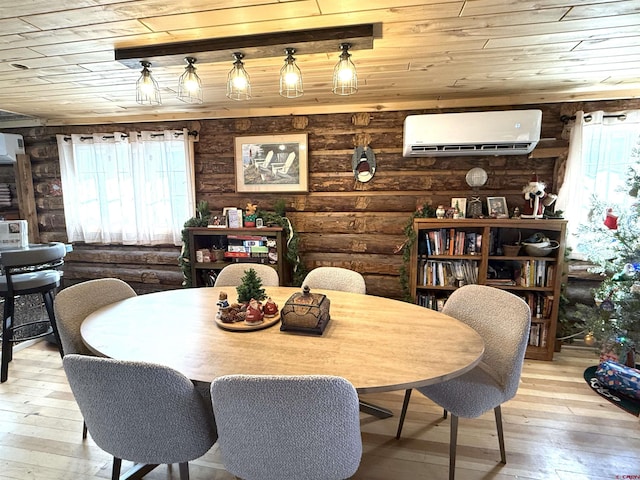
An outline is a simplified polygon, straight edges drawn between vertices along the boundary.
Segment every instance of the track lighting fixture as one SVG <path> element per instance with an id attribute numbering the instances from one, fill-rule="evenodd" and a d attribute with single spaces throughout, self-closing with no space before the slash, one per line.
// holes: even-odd
<path id="1" fill-rule="evenodd" d="M 161 105 L 161 99 L 159 87 L 154 78 L 153 78 L 149 69 L 151 63 L 147 61 L 139 61 L 143 68 L 141 72 L 141 75 L 137 81 L 136 86 L 136 102 L 142 105 Z"/>
<path id="2" fill-rule="evenodd" d="M 303 88 L 301 71 L 296 64 L 293 55 L 296 49 L 287 47 L 284 52 L 287 54 L 284 65 L 280 71 L 280 86 L 279 91 L 280 95 L 286 98 L 295 98 L 303 95 Z"/>
<path id="3" fill-rule="evenodd" d="M 226 96 L 231 99 L 240 101 L 243 100 L 247 100 L 251 98 L 251 88 L 249 76 L 245 69 L 242 60 L 245 56 L 241 53 L 237 52 L 233 54 L 234 58 L 233 68 L 231 70 L 228 75 L 227 84 L 227 91 Z"/>
<path id="4" fill-rule="evenodd" d="M 334 68 L 333 79 L 333 86 L 332 91 L 334 94 L 347 96 L 356 93 L 358 89 L 356 68 L 350 58 L 352 56 L 348 52 L 349 48 L 351 48 L 351 44 L 347 43 L 343 43 L 339 45 L 342 52 L 339 61 Z"/>
<path id="5" fill-rule="evenodd" d="M 196 72 L 196 69 L 194 65 L 196 62 L 196 58 L 192 57 L 185 57 L 185 61 L 189 64 L 185 68 L 185 72 L 179 77 L 177 98 L 186 103 L 199 104 L 203 102 L 201 83 L 201 81 Z"/>

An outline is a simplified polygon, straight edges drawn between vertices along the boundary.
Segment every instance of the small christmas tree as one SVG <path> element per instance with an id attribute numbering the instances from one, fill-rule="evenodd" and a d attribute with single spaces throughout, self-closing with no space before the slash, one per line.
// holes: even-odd
<path id="1" fill-rule="evenodd" d="M 261 301 L 267 298 L 265 291 L 262 287 L 262 282 L 257 273 L 253 268 L 249 268 L 245 273 L 241 280 L 242 283 L 236 288 L 238 295 L 238 303 L 247 303 L 252 299 Z"/>
<path id="2" fill-rule="evenodd" d="M 614 206 L 606 204 L 594 194 L 588 224 L 579 227 L 578 250 L 584 253 L 590 261 L 596 265 L 591 271 L 602 275 L 604 279 L 600 286 L 594 290 L 594 306 L 576 305 L 578 315 L 583 318 L 587 335 L 584 340 L 588 343 L 594 343 L 601 348 L 603 353 L 613 355 L 621 363 L 633 364 L 633 356 L 636 346 L 640 346 L 640 203 L 638 196 L 640 189 L 640 142 L 632 151 L 632 155 L 636 160 L 629 172 L 626 183 L 626 189 L 629 195 L 628 201 L 621 205 Z"/>

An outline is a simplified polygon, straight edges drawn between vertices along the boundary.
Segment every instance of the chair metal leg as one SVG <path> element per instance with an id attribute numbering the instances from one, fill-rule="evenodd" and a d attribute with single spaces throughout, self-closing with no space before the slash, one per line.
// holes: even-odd
<path id="1" fill-rule="evenodd" d="M 83 421 L 83 423 L 82 436 L 83 440 L 87 438 L 87 435 L 88 431 L 87 426 L 85 421 Z"/>
<path id="2" fill-rule="evenodd" d="M 62 344 L 57 326 L 53 304 L 54 300 L 53 290 L 51 290 L 42 293 L 44 304 L 46 309 L 56 342 L 58 346 L 59 352 L 62 359 L 63 356 L 63 351 Z"/>
<path id="3" fill-rule="evenodd" d="M 449 480 L 454 480 L 455 476 L 456 451 L 457 443 L 458 420 L 458 416 L 451 414 L 450 435 L 450 450 L 449 473 Z"/>
<path id="4" fill-rule="evenodd" d="M 443 411 L 443 418 L 446 419 L 447 419 L 448 415 L 448 412 L 445 408 Z"/>
<path id="5" fill-rule="evenodd" d="M 501 412 L 501 407 L 497 406 L 494 410 L 499 443 L 500 452 L 501 456 L 501 462 L 506 465 L 506 453 L 504 439 L 503 426 Z"/>
<path id="6" fill-rule="evenodd" d="M 411 395 L 412 389 L 407 389 L 404 396 L 403 405 L 400 417 L 396 435 L 396 439 L 399 439 L 401 434 L 402 429 Z"/>
<path id="7" fill-rule="evenodd" d="M 112 480 L 119 480 L 121 469 L 122 460 L 119 458 L 115 457 L 113 458 L 112 473 Z"/>
<path id="8" fill-rule="evenodd" d="M 14 299 L 11 295 L 4 298 L 4 313 L 2 329 L 2 348 L 0 366 L 0 384 L 6 381 L 8 377 L 8 366 L 12 359 L 13 335 L 12 326 L 13 328 L 14 303 Z"/>
<path id="9" fill-rule="evenodd" d="M 189 480 L 189 466 L 188 462 L 181 462 L 183 463 L 179 463 L 179 468 L 180 480 Z"/>

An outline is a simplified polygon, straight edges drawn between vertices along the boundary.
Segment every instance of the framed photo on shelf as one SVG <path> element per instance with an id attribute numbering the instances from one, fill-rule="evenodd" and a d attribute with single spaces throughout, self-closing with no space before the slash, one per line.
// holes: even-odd
<path id="1" fill-rule="evenodd" d="M 236 192 L 308 192 L 308 165 L 307 134 L 289 134 L 283 135 L 249 136 L 235 138 L 235 166 Z"/>
<path id="2" fill-rule="evenodd" d="M 451 199 L 451 207 L 455 209 L 457 206 L 459 213 L 459 217 L 457 218 L 466 218 L 466 207 L 467 199 L 465 198 L 456 197 Z"/>
<path id="3" fill-rule="evenodd" d="M 496 218 L 509 218 L 507 206 L 506 199 L 505 197 L 487 197 L 487 204 L 489 217 Z"/>
<path id="4" fill-rule="evenodd" d="M 226 220 L 226 226 L 229 228 L 243 228 L 243 214 L 242 210 L 234 207 L 225 207 L 223 210 L 223 215 Z"/>

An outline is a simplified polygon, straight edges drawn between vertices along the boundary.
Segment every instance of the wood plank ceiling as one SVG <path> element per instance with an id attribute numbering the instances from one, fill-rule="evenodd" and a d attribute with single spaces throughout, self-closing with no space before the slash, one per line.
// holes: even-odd
<path id="1" fill-rule="evenodd" d="M 0 111 L 0 127 L 148 121 L 429 108 L 459 108 L 583 100 L 634 98 L 640 95 L 640 0 L 440 0 L 419 3 L 415 0 L 180 0 L 33 0 L 22 2 L 0 0 Z M 280 32 L 285 42 L 288 31 L 358 24 L 377 24 L 373 49 L 351 51 L 359 73 L 359 93 L 348 97 L 331 94 L 331 76 L 339 54 L 338 47 L 325 53 L 306 54 L 302 49 L 295 56 L 303 75 L 304 96 L 292 100 L 278 96 L 278 74 L 285 58 L 245 58 L 245 66 L 251 77 L 253 99 L 240 102 L 225 97 L 225 83 L 233 60 L 196 65 L 204 87 L 204 104 L 191 106 L 176 99 L 177 79 L 186 64 L 151 69 L 161 88 L 163 105 L 154 107 L 136 105 L 134 86 L 140 69 L 130 69 L 114 60 L 114 49 L 204 39 Z"/>

